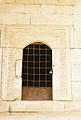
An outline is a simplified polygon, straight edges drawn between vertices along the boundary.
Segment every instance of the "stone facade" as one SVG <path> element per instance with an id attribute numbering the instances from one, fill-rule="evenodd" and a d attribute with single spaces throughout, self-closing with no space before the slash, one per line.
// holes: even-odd
<path id="1" fill-rule="evenodd" d="M 81 0 L 1 0 L 0 3 L 0 101 L 1 105 L 0 110 L 1 112 L 16 111 L 52 111 L 50 112 L 59 111 L 81 111 L 81 39 L 80 41 L 81 35 L 81 4 Z M 42 42 L 49 46 L 52 50 L 53 76 L 53 101 L 23 101 L 21 100 L 22 90 L 22 79 L 21 75 L 22 71 L 22 52 L 24 47 L 34 42 Z"/>

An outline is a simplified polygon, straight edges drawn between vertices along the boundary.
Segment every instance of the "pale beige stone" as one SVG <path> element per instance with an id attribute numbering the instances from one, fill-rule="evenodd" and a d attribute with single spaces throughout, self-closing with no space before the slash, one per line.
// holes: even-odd
<path id="1" fill-rule="evenodd" d="M 2 48 L 0 48 L 0 64 L 2 61 Z"/>
<path id="2" fill-rule="evenodd" d="M 3 22 L 3 15 L 4 14 L 0 13 L 0 24 L 4 23 Z"/>
<path id="3" fill-rule="evenodd" d="M 31 14 L 32 12 L 32 14 L 37 13 L 39 13 L 40 15 L 41 9 L 40 5 L 25 5 L 24 10 L 25 8 L 25 13 L 27 13 Z"/>
<path id="4" fill-rule="evenodd" d="M 3 24 L 16 24 L 16 14 L 8 13 L 4 13 L 3 16 Z"/>
<path id="5" fill-rule="evenodd" d="M 81 101 L 81 82 L 79 81 L 74 81 L 76 82 L 72 82 L 72 94 L 73 100 L 76 100 Z"/>
<path id="6" fill-rule="evenodd" d="M 32 5 L 33 4 L 33 0 L 16 0 L 16 3 L 23 4 L 31 4 Z"/>
<path id="7" fill-rule="evenodd" d="M 47 26 L 42 26 L 44 25 L 40 26 L 41 25 L 37 26 L 32 25 L 30 26 L 25 26 L 25 28 L 22 26 L 16 27 L 12 26 L 8 27 L 7 28 L 3 27 L 3 38 L 1 42 L 2 44 L 2 46 L 10 47 L 23 48 L 30 43 L 34 41 L 34 42 L 37 41 L 41 41 L 41 39 L 44 43 L 47 42 L 48 42 L 48 46 L 49 44 L 53 47 L 51 48 L 69 48 L 70 46 L 70 38 L 69 34 L 70 36 L 69 32 L 70 28 L 68 27 L 52 26 L 53 25 Z M 5 34 L 5 30 L 6 28 L 6 32 Z"/>
<path id="8" fill-rule="evenodd" d="M 0 12 L 5 13 L 3 12 L 8 13 L 24 13 L 24 5 L 20 4 L 1 4 L 0 11 Z"/>
<path id="9" fill-rule="evenodd" d="M 64 5 L 74 5 L 75 4 L 75 0 L 59 0 L 59 4 Z"/>
<path id="10" fill-rule="evenodd" d="M 8 103 L 4 101 L 0 101 L 0 110 L 1 114 L 3 112 L 8 112 L 9 110 L 9 103 Z"/>
<path id="11" fill-rule="evenodd" d="M 0 101 L 2 98 L 2 48 L 0 48 Z"/>
<path id="12" fill-rule="evenodd" d="M 75 0 L 75 5 L 80 6 L 81 6 L 81 0 L 76 0 L 78 1 Z"/>
<path id="13" fill-rule="evenodd" d="M 16 73 L 17 77 L 21 77 L 22 75 L 22 68 L 21 70 L 22 66 L 22 60 L 17 60 L 16 63 Z"/>
<path id="14" fill-rule="evenodd" d="M 13 88 L 14 92 L 14 96 L 13 100 L 15 101 L 20 100 L 22 100 L 22 78 L 21 77 L 17 77 L 15 80 Z M 21 69 L 22 71 L 22 66 Z"/>
<path id="15" fill-rule="evenodd" d="M 65 104 L 65 111 L 70 112 L 70 111 L 79 112 L 80 110 L 80 103 L 78 102 L 69 102 Z"/>
<path id="16" fill-rule="evenodd" d="M 58 25 L 62 25 L 62 15 L 60 13 L 60 15 L 52 13 L 53 14 L 43 14 L 43 16 L 45 20 L 46 24 L 51 24 Z"/>
<path id="17" fill-rule="evenodd" d="M 74 14 L 78 14 L 79 15 L 80 14 L 81 16 L 81 2 L 80 4 L 73 7 L 74 9 Z"/>
<path id="18" fill-rule="evenodd" d="M 35 111 L 42 112 L 51 112 L 60 111 L 58 112 L 63 111 L 64 111 L 64 103 L 58 102 L 54 101 L 56 102 L 50 101 L 52 102 L 48 101 L 35 101 L 37 102 L 33 101 L 16 101 L 12 103 L 11 102 L 12 111 L 25 111 L 26 112 L 30 111 L 37 112 Z"/>
<path id="19" fill-rule="evenodd" d="M 71 52 L 71 62 L 72 76 L 72 81 L 81 81 L 81 49 L 72 49 Z"/>
<path id="20" fill-rule="evenodd" d="M 55 10 L 56 6 L 54 5 L 41 5 L 40 9 L 41 7 L 41 13 L 44 14 L 51 14 L 57 12 Z"/>
<path id="21" fill-rule="evenodd" d="M 62 25 L 73 25 L 74 15 L 62 15 Z"/>
<path id="22" fill-rule="evenodd" d="M 22 50 L 21 49 L 9 48 L 4 48 L 3 51 L 3 62 L 2 71 L 3 69 L 2 77 L 3 81 L 2 81 L 3 99 L 6 100 L 13 100 L 17 98 L 20 98 L 21 96 L 16 96 L 14 86 L 15 86 L 15 80 L 17 79 L 16 76 L 16 62 L 18 59 L 22 59 Z M 19 95 L 21 86 L 20 86 L 18 90 L 16 92 L 18 92 Z M 18 79 L 20 82 L 21 84 L 21 79 L 22 78 Z"/>
<path id="23" fill-rule="evenodd" d="M 70 65 L 70 49 L 57 49 L 53 50 L 53 56 L 54 54 L 53 63 L 53 67 L 54 65 L 53 70 L 53 74 L 54 72 L 53 77 L 53 82 L 54 80 L 53 84 L 53 87 L 54 95 L 53 95 L 56 100 L 58 99 L 59 100 L 70 100 L 72 99 L 71 92 L 71 80 Z"/>
<path id="24" fill-rule="evenodd" d="M 31 24 L 45 24 L 46 22 L 46 18 L 42 15 L 38 13 L 34 14 L 31 14 Z"/>
<path id="25" fill-rule="evenodd" d="M 16 0 L 5 0 L 5 3 L 13 3 L 11 4 L 15 3 Z"/>
<path id="26" fill-rule="evenodd" d="M 1 4 L 0 12 L 3 13 L 9 13 L 13 11 L 14 7 L 14 5 L 12 4 Z"/>
<path id="27" fill-rule="evenodd" d="M 31 23 L 34 24 L 50 24 L 61 25 L 62 23 L 62 15 L 55 14 L 51 13 L 53 14 L 45 14 L 44 12 L 40 14 L 31 14 Z"/>
<path id="28" fill-rule="evenodd" d="M 25 11 L 25 5 L 21 4 L 15 4 L 12 6 L 14 6 L 12 10 L 12 12 L 19 13 L 24 13 Z"/>
<path id="29" fill-rule="evenodd" d="M 46 5 L 51 4 L 57 4 L 58 2 L 58 0 L 41 0 L 41 4 L 48 4 Z"/>
<path id="30" fill-rule="evenodd" d="M 37 5 L 35 4 L 39 5 L 38 4 L 40 5 L 41 4 L 41 0 L 33 0 L 33 4 Z"/>
<path id="31" fill-rule="evenodd" d="M 5 2 L 5 0 L 0 0 L 0 4 L 4 4 Z"/>
<path id="32" fill-rule="evenodd" d="M 16 24 L 29 24 L 30 22 L 30 15 L 28 14 L 20 13 L 17 15 Z"/>
<path id="33" fill-rule="evenodd" d="M 55 13 L 58 14 L 62 14 L 69 15 L 67 14 L 71 15 L 69 14 L 74 14 L 74 7 L 72 6 L 63 6 L 57 5 L 59 6 L 55 6 Z M 69 22 L 69 21 L 68 20 L 68 22 Z"/>
<path id="34" fill-rule="evenodd" d="M 74 31 L 75 29 L 74 34 L 74 40 L 75 44 L 74 42 L 74 48 L 81 48 L 81 38 L 80 40 L 81 36 L 81 33 L 80 35 L 81 31 L 81 26 L 80 28 L 81 24 L 81 15 L 74 15 Z"/>

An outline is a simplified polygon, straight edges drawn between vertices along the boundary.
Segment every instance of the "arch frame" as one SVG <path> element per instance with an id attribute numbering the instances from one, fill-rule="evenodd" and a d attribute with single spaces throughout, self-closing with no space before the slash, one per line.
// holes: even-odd
<path id="1" fill-rule="evenodd" d="M 2 85 L 3 87 L 3 95 L 2 95 L 4 100 L 12 100 L 16 99 L 21 100 L 22 88 L 21 90 L 22 84 L 22 78 L 20 74 L 22 70 L 22 55 L 23 48 L 30 44 L 34 42 L 42 42 L 48 46 L 52 49 L 52 58 L 53 76 L 53 101 L 56 100 L 72 100 L 71 93 L 71 87 L 70 62 L 70 32 L 69 34 L 70 28 L 72 26 L 47 26 L 39 25 L 37 26 L 33 25 L 31 26 L 6 26 L 4 27 L 3 25 L 3 35 L 2 39 L 3 53 L 3 57 L 8 60 L 6 64 L 5 62 L 7 61 L 3 61 L 2 75 L 3 81 Z M 9 88 L 8 84 L 10 85 L 12 86 L 13 95 L 9 92 Z M 13 61 L 15 65 L 15 67 L 13 66 L 12 70 L 9 69 L 12 65 L 11 61 Z M 18 67 L 21 68 L 21 70 L 18 75 L 18 70 L 16 75 L 16 72 L 16 71 Z M 16 94 L 15 90 L 17 86 L 16 83 L 18 84 L 18 91 Z M 6 72 L 9 73 L 11 73 L 13 76 L 10 76 L 8 73 L 5 77 Z M 7 67 L 7 71 L 3 69 L 5 65 Z M 14 52 L 15 50 L 18 57 L 15 56 Z M 12 83 L 13 83 L 13 79 L 15 80 L 14 85 L 11 85 Z M 16 65 L 17 60 L 21 61 Z M 12 73 L 12 72 L 15 73 L 14 76 Z M 10 59 L 11 55 L 13 57 Z M 4 82 L 5 84 L 5 89 L 4 86 Z M 10 65 L 8 64 L 11 63 Z M 8 78 L 10 77 L 11 79 Z M 11 54 L 10 52 L 11 50 Z M 6 55 L 7 53 L 7 57 Z M 66 69 L 66 73 L 65 71 Z M 64 77 L 63 75 L 64 73 Z M 5 47 L 7 48 L 4 48 Z M 14 58 L 15 57 L 15 60 Z"/>

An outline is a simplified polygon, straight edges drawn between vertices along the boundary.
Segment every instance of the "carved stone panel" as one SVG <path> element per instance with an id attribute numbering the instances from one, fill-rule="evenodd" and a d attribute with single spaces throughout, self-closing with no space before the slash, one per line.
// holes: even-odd
<path id="1" fill-rule="evenodd" d="M 19 95 L 20 91 L 20 88 L 21 90 L 20 85 L 17 89 L 16 87 L 16 91 L 15 93 L 16 81 L 20 81 L 21 84 L 21 80 L 20 76 L 19 79 L 16 75 L 16 62 L 18 59 L 22 59 L 22 50 L 21 49 L 9 48 L 4 48 L 3 51 L 3 69 L 2 67 L 3 71 L 2 77 L 3 79 L 3 83 L 2 81 L 3 89 L 3 99 L 11 100 L 16 99 L 18 99 L 16 95 L 17 91 Z M 19 98 L 21 97 L 19 96 L 18 96 Z"/>
<path id="2" fill-rule="evenodd" d="M 21 76 L 22 66 L 22 50 L 28 45 L 34 42 L 42 42 L 47 45 L 51 48 L 53 52 L 52 54 L 53 72 L 53 76 L 52 80 L 53 84 L 53 100 L 71 100 L 71 85 L 70 66 L 70 42 L 72 38 L 70 38 L 70 26 L 42 26 L 36 25 L 38 26 L 32 25 L 34 26 L 4 26 L 3 29 L 3 34 L 1 43 L 2 47 L 6 47 L 7 48 L 3 48 L 3 60 L 2 75 L 3 83 L 2 81 L 3 91 L 3 99 L 13 100 L 17 99 L 21 99 L 22 89 L 22 80 Z M 20 60 L 20 62 L 16 62 L 19 60 Z"/>
<path id="3" fill-rule="evenodd" d="M 29 44 L 34 41 L 40 41 L 40 40 L 45 43 L 49 42 L 49 46 L 51 46 L 51 48 L 69 48 L 70 46 L 70 41 L 69 34 L 70 36 L 69 30 L 70 32 L 70 28 L 69 26 L 65 27 L 51 26 L 26 26 L 25 27 L 21 26 L 16 26 L 18 27 L 12 26 L 5 26 L 7 27 L 3 27 L 3 38 L 1 44 L 4 47 L 10 47 L 19 48 L 23 48 Z"/>
<path id="4" fill-rule="evenodd" d="M 53 94 L 53 98 L 57 100 L 69 100 L 73 99 L 71 97 L 71 82 L 70 67 L 70 50 L 68 49 L 54 49 L 53 52 L 54 57 L 53 64 L 54 68 L 53 66 L 53 89 L 54 93 Z"/>

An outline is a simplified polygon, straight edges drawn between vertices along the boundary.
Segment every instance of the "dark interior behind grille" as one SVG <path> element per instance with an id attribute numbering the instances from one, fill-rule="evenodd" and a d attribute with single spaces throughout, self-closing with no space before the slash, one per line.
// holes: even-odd
<path id="1" fill-rule="evenodd" d="M 40 43 L 42 44 L 38 43 L 33 43 L 35 44 L 31 44 L 24 48 L 23 51 L 23 56 L 22 71 L 22 86 L 33 87 L 52 87 L 52 74 L 48 72 L 50 72 L 51 69 L 52 71 L 52 51 L 47 45 Z"/>

